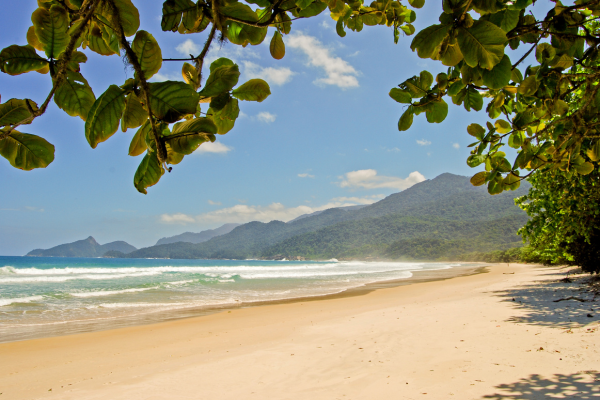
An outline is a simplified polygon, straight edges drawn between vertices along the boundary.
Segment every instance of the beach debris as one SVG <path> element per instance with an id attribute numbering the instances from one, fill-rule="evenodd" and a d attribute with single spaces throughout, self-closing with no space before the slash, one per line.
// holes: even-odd
<path id="1" fill-rule="evenodd" d="M 570 297 L 558 299 L 553 301 L 553 302 L 557 302 L 571 300 L 575 300 L 581 302 L 587 302 L 591 300 L 583 299 L 578 297 L 570 296 Z"/>
<path id="2" fill-rule="evenodd" d="M 588 317 L 592 318 L 594 316 L 592 314 L 588 313 L 587 316 Z"/>

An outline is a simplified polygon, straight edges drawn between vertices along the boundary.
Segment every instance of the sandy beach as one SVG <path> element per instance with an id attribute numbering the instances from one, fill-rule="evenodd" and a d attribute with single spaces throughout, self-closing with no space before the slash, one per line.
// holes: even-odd
<path id="1" fill-rule="evenodd" d="M 600 398 L 600 308 L 597 302 L 553 301 L 571 296 L 582 296 L 577 285 L 559 282 L 565 273 L 560 269 L 528 265 L 490 265 L 485 273 L 369 291 L 364 294 L 237 309 L 204 316 L 148 325 L 66 336 L 0 344 L 0 399 L 398 399 L 527 399 L 560 398 L 585 399 Z"/>

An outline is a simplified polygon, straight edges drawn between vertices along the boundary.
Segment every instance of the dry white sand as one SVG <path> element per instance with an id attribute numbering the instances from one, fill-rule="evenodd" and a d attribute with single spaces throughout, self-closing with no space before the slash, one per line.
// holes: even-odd
<path id="1" fill-rule="evenodd" d="M 255 307 L 165 323 L 68 336 L 0 344 L 0 399 L 226 399 L 540 399 L 555 398 L 600 399 L 600 303 L 571 300 L 552 302 L 559 298 L 585 295 L 574 293 L 576 285 L 557 282 L 565 275 L 557 269 L 525 265 L 491 265 L 488 273 L 380 290 L 359 296 Z"/>

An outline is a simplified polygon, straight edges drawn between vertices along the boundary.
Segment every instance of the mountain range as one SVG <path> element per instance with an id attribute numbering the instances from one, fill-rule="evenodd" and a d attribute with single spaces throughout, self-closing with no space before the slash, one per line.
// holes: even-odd
<path id="1" fill-rule="evenodd" d="M 520 246 L 523 240 L 515 233 L 527 220 L 526 214 L 514 204 L 514 199 L 527 193 L 531 185 L 524 181 L 518 190 L 490 197 L 485 187 L 473 187 L 467 177 L 445 173 L 369 205 L 334 208 L 303 215 L 286 223 L 277 220 L 266 223 L 256 221 L 243 224 L 226 224 L 218 228 L 197 233 L 187 232 L 171 237 L 161 238 L 154 246 L 138 249 L 122 241 L 99 245 L 92 237 L 46 250 L 37 249 L 30 252 L 27 256 L 152 258 L 244 259 L 249 258 L 286 259 L 426 259 L 431 260 L 462 255 L 473 252 L 486 252 Z"/>
<path id="2" fill-rule="evenodd" d="M 42 249 L 35 249 L 26 254 L 26 256 L 49 257 L 99 257 L 104 256 L 109 252 L 117 252 L 120 254 L 126 254 L 137 250 L 137 248 L 123 241 L 116 241 L 102 245 L 98 244 L 96 240 L 90 235 L 88 238 L 70 243 L 59 245 L 46 250 Z"/>
<path id="3" fill-rule="evenodd" d="M 485 187 L 473 187 L 467 177 L 445 173 L 433 179 L 419 183 L 401 192 L 393 194 L 380 201 L 364 207 L 347 209 L 335 208 L 312 214 L 288 222 L 274 221 L 264 223 L 255 221 L 238 226 L 228 233 L 197 244 L 182 242 L 156 245 L 127 254 L 127 258 L 204 258 L 208 259 L 285 258 L 297 257 L 314 259 L 333 258 L 410 258 L 433 259 L 476 251 L 490 251 L 519 246 L 522 242 L 516 232 L 527 220 L 527 215 L 514 204 L 514 199 L 527 193 L 530 186 L 525 181 L 517 191 L 490 196 Z"/>
<path id="4" fill-rule="evenodd" d="M 211 230 L 207 230 L 196 233 L 191 232 L 187 232 L 177 235 L 170 237 L 162 238 L 157 241 L 156 245 L 168 244 L 173 243 L 179 242 L 200 243 L 210 240 L 214 237 L 226 234 L 230 232 L 235 228 L 241 224 L 229 223 L 221 226 L 221 227 Z"/>

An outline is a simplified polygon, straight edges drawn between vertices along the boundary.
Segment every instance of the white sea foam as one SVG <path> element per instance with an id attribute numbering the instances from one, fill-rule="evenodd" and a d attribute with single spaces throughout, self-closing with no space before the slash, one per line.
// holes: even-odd
<path id="1" fill-rule="evenodd" d="M 160 272 L 147 271 L 149 272 L 115 274 L 102 274 L 100 275 L 88 274 L 73 276 L 40 276 L 18 277 L 10 277 L 8 278 L 0 277 L 0 284 L 5 283 L 12 283 L 55 282 L 64 282 L 74 280 L 97 280 L 120 279 L 130 277 L 160 275 Z"/>
<path id="2" fill-rule="evenodd" d="M 12 304 L 19 303 L 24 303 L 35 302 L 43 300 L 43 296 L 29 296 L 27 297 L 16 298 L 12 298 L 6 299 L 0 298 L 0 307 L 5 306 Z"/>
<path id="3" fill-rule="evenodd" d="M 135 288 L 119 290 L 109 291 L 101 291 L 85 292 L 81 292 L 69 293 L 71 296 L 85 298 L 90 297 L 107 296 L 120 294 L 140 292 L 154 289 L 158 289 L 160 287 L 156 287 L 142 288 Z"/>

